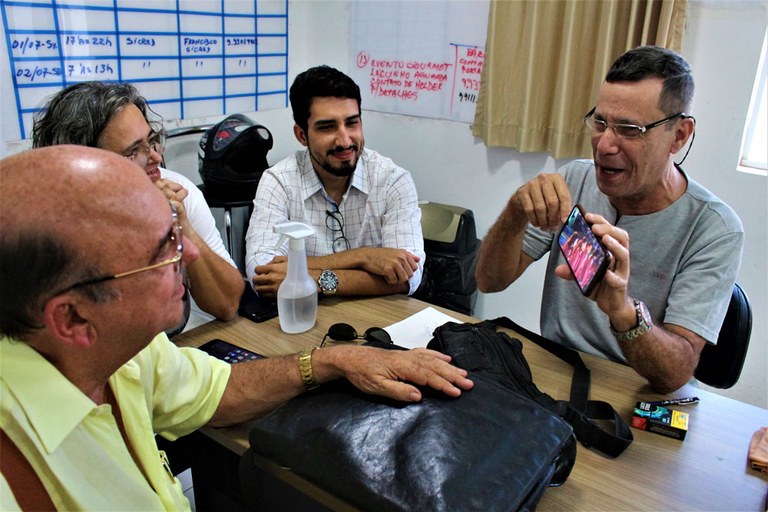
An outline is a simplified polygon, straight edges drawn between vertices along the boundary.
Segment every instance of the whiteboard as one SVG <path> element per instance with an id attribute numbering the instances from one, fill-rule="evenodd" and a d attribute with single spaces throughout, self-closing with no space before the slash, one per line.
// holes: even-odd
<path id="1" fill-rule="evenodd" d="M 396 0 L 380 1 L 363 0 L 353 2 L 351 16 L 351 51 L 349 67 L 353 79 L 361 86 L 362 108 L 378 111 L 466 122 L 473 122 L 485 52 L 485 44 L 489 4 L 487 0 L 439 0 L 420 1 Z"/>
<path id="2" fill-rule="evenodd" d="M 93 80 L 132 82 L 147 99 L 152 109 L 166 120 L 190 119 L 286 107 L 288 100 L 288 0 L 0 0 L 5 51 L 2 80 L 12 82 L 12 98 L 2 98 L 3 130 L 6 140 L 29 138 L 32 117 L 50 95 L 73 83 Z"/>

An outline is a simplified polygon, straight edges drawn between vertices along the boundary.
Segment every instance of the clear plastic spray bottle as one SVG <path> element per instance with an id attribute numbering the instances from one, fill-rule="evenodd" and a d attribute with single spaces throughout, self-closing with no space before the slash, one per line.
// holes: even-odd
<path id="1" fill-rule="evenodd" d="M 288 222 L 273 226 L 274 232 L 280 235 L 277 247 L 281 247 L 287 237 L 289 241 L 287 276 L 278 288 L 277 300 L 279 321 L 282 330 L 290 334 L 304 332 L 312 328 L 316 322 L 318 285 L 308 272 L 307 261 L 304 238 L 310 236 L 315 233 L 312 227 L 300 222 Z"/>

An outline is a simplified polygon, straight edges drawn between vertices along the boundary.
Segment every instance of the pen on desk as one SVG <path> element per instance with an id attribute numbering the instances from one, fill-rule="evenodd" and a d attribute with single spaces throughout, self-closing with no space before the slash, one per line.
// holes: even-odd
<path id="1" fill-rule="evenodd" d="M 657 406 L 678 405 L 683 405 L 694 404 L 699 402 L 699 397 L 684 397 L 682 398 L 670 399 L 666 400 L 646 402 L 651 405 Z"/>

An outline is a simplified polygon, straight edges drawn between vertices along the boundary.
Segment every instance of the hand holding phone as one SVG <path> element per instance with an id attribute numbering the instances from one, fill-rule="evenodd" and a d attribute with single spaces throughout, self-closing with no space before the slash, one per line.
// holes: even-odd
<path id="1" fill-rule="evenodd" d="M 610 262 L 610 255 L 594 234 L 584 216 L 584 211 L 580 205 L 575 205 L 558 234 L 558 243 L 561 251 L 583 295 L 588 296 L 602 280 Z"/>

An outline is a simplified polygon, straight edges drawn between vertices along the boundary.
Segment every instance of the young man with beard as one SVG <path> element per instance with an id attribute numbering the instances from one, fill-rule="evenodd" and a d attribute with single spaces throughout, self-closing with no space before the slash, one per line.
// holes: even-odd
<path id="1" fill-rule="evenodd" d="M 246 269 L 255 291 L 266 297 L 274 297 L 287 272 L 287 247 L 276 247 L 280 236 L 273 233 L 273 226 L 290 221 L 301 221 L 314 227 L 315 235 L 306 239 L 309 272 L 318 283 L 319 293 L 326 295 L 379 295 L 415 292 L 420 283 L 425 257 L 416 189 L 410 174 L 388 158 L 364 147 L 360 89 L 351 78 L 328 66 L 317 66 L 298 75 L 290 89 L 290 99 L 295 123 L 294 135 L 306 149 L 298 151 L 264 172 L 257 190 L 246 240 L 247 246 Z"/>
<path id="2" fill-rule="evenodd" d="M 484 292 L 501 291 L 515 281 L 531 263 L 550 251 L 542 301 L 541 332 L 546 337 L 570 347 L 628 364 L 648 380 L 652 387 L 663 394 L 683 386 L 692 376 L 705 343 L 716 343 L 740 263 L 744 234 L 741 222 L 731 208 L 692 179 L 673 159 L 694 134 L 695 120 L 690 116 L 694 87 L 689 65 L 679 54 L 663 48 L 646 46 L 628 51 L 614 62 L 600 89 L 595 107 L 583 118 L 591 132 L 594 161 L 581 160 L 568 163 L 557 173 L 540 175 L 516 190 L 486 237 L 480 251 L 476 274 L 479 289 Z M 603 280 L 590 297 L 582 297 L 559 253 L 556 233 L 575 203 L 583 205 L 592 228 L 614 259 Z"/>

